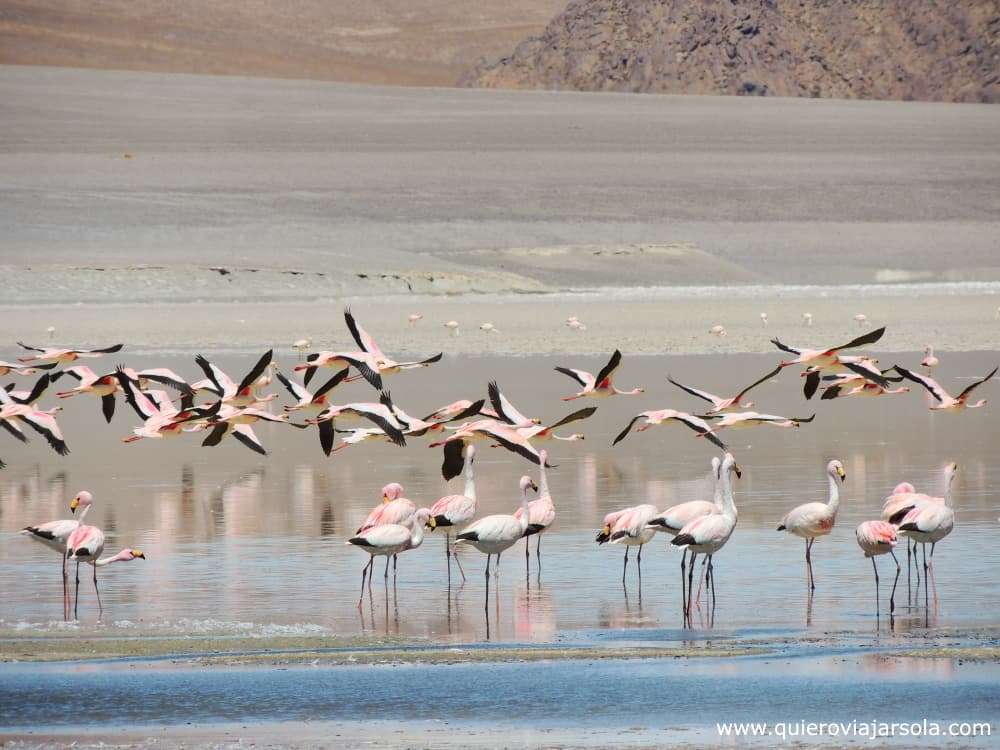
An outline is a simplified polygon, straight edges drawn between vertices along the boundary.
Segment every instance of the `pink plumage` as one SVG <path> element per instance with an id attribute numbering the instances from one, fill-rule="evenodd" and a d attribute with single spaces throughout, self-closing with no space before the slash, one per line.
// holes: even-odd
<path id="1" fill-rule="evenodd" d="M 864 552 L 866 557 L 889 553 L 897 544 L 897 534 L 896 527 L 886 521 L 878 520 L 872 520 L 861 523 L 856 530 L 856 536 L 858 544 Z"/>

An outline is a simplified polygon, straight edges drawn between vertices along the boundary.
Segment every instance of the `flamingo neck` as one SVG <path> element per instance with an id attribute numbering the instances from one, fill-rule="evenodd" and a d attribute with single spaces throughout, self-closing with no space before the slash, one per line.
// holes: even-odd
<path id="1" fill-rule="evenodd" d="M 530 512 L 529 505 L 530 504 L 529 491 L 526 486 L 522 491 L 521 515 L 519 520 L 522 530 L 522 534 L 527 531 L 529 523 Z"/>
<path id="2" fill-rule="evenodd" d="M 411 535 L 410 548 L 413 549 L 418 547 L 422 544 L 424 537 L 424 525 L 418 522 L 414 515 L 411 525 Z"/>
<path id="3" fill-rule="evenodd" d="M 723 501 L 722 510 L 724 515 L 734 518 L 737 516 L 737 512 L 733 494 L 731 476 L 732 473 L 731 468 L 724 468 L 722 472 L 721 483 L 722 487 Z"/>
<path id="4" fill-rule="evenodd" d="M 951 507 L 952 488 L 954 476 L 953 474 L 949 474 L 946 478 L 946 484 L 943 497 L 943 502 L 946 507 Z"/>
<path id="5" fill-rule="evenodd" d="M 835 514 L 839 506 L 839 490 L 834 472 L 828 472 L 829 494 L 829 499 L 827 505 Z"/>
<path id="6" fill-rule="evenodd" d="M 79 524 L 82 525 L 84 524 L 84 521 L 91 507 L 91 504 L 86 504 L 80 512 L 78 520 Z"/>
<path id="7" fill-rule="evenodd" d="M 611 388 L 616 395 L 637 395 L 642 392 L 640 388 L 636 388 L 626 391 L 621 390 L 616 387 L 612 385 Z"/>
<path id="8" fill-rule="evenodd" d="M 474 500 L 476 499 L 475 488 L 473 464 L 473 461 L 470 457 L 466 462 L 465 478 L 464 495 Z"/>
<path id="9" fill-rule="evenodd" d="M 550 493 L 547 480 L 547 474 L 545 465 L 546 461 L 542 459 L 539 469 L 539 486 L 538 497 L 549 497 Z"/>
<path id="10" fill-rule="evenodd" d="M 112 556 L 108 556 L 100 558 L 93 562 L 93 565 L 97 567 L 102 567 L 117 562 L 125 561 L 131 559 L 131 555 L 127 556 L 127 557 L 120 552 Z"/>

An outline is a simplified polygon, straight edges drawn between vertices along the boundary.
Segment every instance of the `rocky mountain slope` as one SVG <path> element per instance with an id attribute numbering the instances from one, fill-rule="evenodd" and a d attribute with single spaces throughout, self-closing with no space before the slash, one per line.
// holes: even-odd
<path id="1" fill-rule="evenodd" d="M 464 85 L 503 88 L 532 88 L 661 93 L 722 94 L 977 102 L 1000 102 L 1000 0 L 698 0 L 575 0 L 538 35 L 521 42 L 512 54 L 492 63 L 484 61 L 461 80 Z"/>

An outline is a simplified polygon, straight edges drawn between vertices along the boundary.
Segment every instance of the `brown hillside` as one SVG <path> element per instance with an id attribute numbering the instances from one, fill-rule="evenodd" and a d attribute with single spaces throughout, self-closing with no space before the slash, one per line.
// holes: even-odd
<path id="1" fill-rule="evenodd" d="M 493 63 L 483 62 L 462 80 L 465 85 L 505 88 L 533 88 L 665 93 L 719 94 L 987 102 L 1000 102 L 1000 0 L 803 0 L 792 2 L 771 0 L 577 0 L 551 21 L 542 34 L 519 43 L 512 54 Z"/>

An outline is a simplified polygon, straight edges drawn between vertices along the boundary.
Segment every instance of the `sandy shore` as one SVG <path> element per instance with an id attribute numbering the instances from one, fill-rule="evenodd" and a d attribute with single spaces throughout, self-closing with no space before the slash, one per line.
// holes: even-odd
<path id="1" fill-rule="evenodd" d="M 343 309 L 348 304 L 386 352 L 522 355 L 536 353 L 601 354 L 617 349 L 636 354 L 776 351 L 768 339 L 777 335 L 789 343 L 806 346 L 847 341 L 860 332 L 853 316 L 862 311 L 867 317 L 866 329 L 886 325 L 887 333 L 873 350 L 880 352 L 918 351 L 928 342 L 945 351 L 1000 350 L 1000 321 L 994 320 L 1000 295 L 979 293 L 941 294 L 898 291 L 890 294 L 855 288 L 829 290 L 823 298 L 805 289 L 796 295 L 788 291 L 734 299 L 731 290 L 702 291 L 700 297 L 627 298 L 615 293 L 438 297 L 343 298 L 305 303 L 271 302 L 99 305 L 0 305 L 8 336 L 3 351 L 18 337 L 33 343 L 48 341 L 47 326 L 56 326 L 55 341 L 102 345 L 123 340 L 131 353 L 153 350 L 188 351 L 200 349 L 254 351 L 272 347 L 292 357 L 291 343 L 306 336 L 313 339 L 312 349 L 355 348 L 343 321 Z M 585 332 L 570 331 L 563 321 L 574 314 L 588 326 Z M 421 312 L 425 318 L 411 330 L 405 320 L 411 312 Z M 460 322 L 459 336 L 452 336 L 442 324 L 450 319 Z M 708 330 L 719 323 L 727 329 L 726 337 L 711 335 Z M 488 334 L 478 329 L 483 322 L 492 322 L 498 331 Z M 814 324 L 810 329 L 803 324 L 802 312 L 812 312 Z M 767 312 L 770 325 L 763 327 L 758 313 Z"/>

